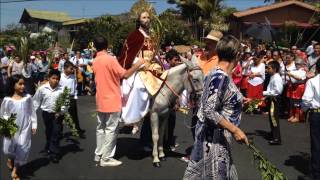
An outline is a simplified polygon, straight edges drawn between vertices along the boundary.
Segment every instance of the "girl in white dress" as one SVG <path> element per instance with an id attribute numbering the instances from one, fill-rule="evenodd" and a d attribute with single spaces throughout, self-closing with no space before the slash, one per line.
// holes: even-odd
<path id="1" fill-rule="evenodd" d="M 22 75 L 13 75 L 9 80 L 9 88 L 8 97 L 5 97 L 1 105 L 0 112 L 1 117 L 9 116 L 12 114 L 16 114 L 16 120 L 15 122 L 18 126 L 18 130 L 12 138 L 8 138 L 4 137 L 3 144 L 3 149 L 4 153 L 8 156 L 7 166 L 12 171 L 11 175 L 12 179 L 16 180 L 20 179 L 18 175 L 18 167 L 26 163 L 31 147 L 31 135 L 36 133 L 37 126 L 37 122 L 35 110 L 32 103 L 32 99 L 30 95 L 25 95 L 24 92 L 25 87 L 24 80 Z"/>

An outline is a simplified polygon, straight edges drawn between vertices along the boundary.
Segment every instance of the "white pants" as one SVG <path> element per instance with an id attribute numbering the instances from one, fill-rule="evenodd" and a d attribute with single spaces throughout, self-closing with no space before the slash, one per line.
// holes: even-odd
<path id="1" fill-rule="evenodd" d="M 120 112 L 109 113 L 105 113 L 99 112 L 98 113 L 97 117 L 98 123 L 96 130 L 97 148 L 96 146 L 95 153 L 96 155 L 101 157 L 103 161 L 104 160 L 108 160 L 108 158 L 112 158 L 115 154 L 116 147 L 116 143 L 118 131 L 118 127 L 120 119 Z"/>

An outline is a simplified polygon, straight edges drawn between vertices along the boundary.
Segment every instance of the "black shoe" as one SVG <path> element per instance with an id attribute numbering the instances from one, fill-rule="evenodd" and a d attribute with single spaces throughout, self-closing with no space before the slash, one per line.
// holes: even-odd
<path id="1" fill-rule="evenodd" d="M 275 140 L 270 140 L 269 143 L 271 145 L 281 145 L 281 141 L 277 139 L 273 139 Z"/>

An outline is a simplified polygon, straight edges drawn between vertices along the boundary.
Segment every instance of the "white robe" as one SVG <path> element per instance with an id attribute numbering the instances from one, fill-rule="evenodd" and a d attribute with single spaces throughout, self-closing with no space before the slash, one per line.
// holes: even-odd
<path id="1" fill-rule="evenodd" d="M 150 96 L 139 75 L 137 71 L 134 74 L 127 79 L 123 79 L 121 88 L 122 94 L 122 112 L 121 117 L 122 121 L 126 124 L 131 124 L 139 122 L 147 113 L 149 108 L 150 100 Z"/>
<path id="2" fill-rule="evenodd" d="M 19 100 L 12 99 L 11 97 L 5 97 L 1 105 L 0 112 L 0 116 L 2 117 L 6 116 L 10 116 L 10 114 L 17 114 L 16 121 L 17 127 L 18 125 L 18 130 L 12 139 L 4 138 L 3 143 L 3 152 L 10 157 L 14 159 L 16 164 L 22 165 L 26 163 L 31 147 L 31 141 L 32 129 L 37 129 L 37 118 L 35 110 L 33 107 L 32 99 L 30 95 L 28 95 Z"/>

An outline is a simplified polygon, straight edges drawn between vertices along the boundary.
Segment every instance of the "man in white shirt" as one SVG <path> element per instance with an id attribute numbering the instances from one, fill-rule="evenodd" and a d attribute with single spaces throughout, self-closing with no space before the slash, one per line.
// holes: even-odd
<path id="1" fill-rule="evenodd" d="M 59 86 L 60 74 L 59 70 L 51 70 L 49 73 L 49 82 L 41 86 L 36 92 L 33 98 L 33 104 L 36 109 L 40 108 L 42 111 L 42 117 L 44 121 L 46 138 L 46 144 L 45 149 L 48 153 L 50 160 L 54 163 L 58 163 L 60 156 L 60 148 L 59 144 L 60 140 L 59 139 L 62 126 L 62 117 L 57 115 L 57 112 L 55 112 L 55 105 L 58 98 L 63 92 L 62 86 Z"/>
<path id="2" fill-rule="evenodd" d="M 269 119 L 271 130 L 272 140 L 269 141 L 269 144 L 274 145 L 280 145 L 281 143 L 280 127 L 279 120 L 279 98 L 283 90 L 283 81 L 279 73 L 280 69 L 280 65 L 278 61 L 272 61 L 268 63 L 267 70 L 268 72 L 271 76 L 270 81 L 267 87 L 267 90 L 263 92 L 263 95 L 267 97 L 267 105 L 269 108 Z"/>
<path id="3" fill-rule="evenodd" d="M 316 76 L 312 78 L 307 81 L 305 90 L 304 94 L 302 98 L 302 108 L 305 110 L 309 110 L 310 133 L 311 141 L 311 173 L 313 177 L 313 179 L 320 179 L 320 60 L 318 60 L 316 64 Z"/>
<path id="4" fill-rule="evenodd" d="M 58 66 L 58 70 L 61 72 L 63 72 L 64 68 L 64 63 L 69 60 L 69 58 L 68 53 L 63 53 L 63 54 L 59 62 Z"/>
<path id="5" fill-rule="evenodd" d="M 314 51 L 308 58 L 307 62 L 307 66 L 309 71 L 307 75 L 308 78 L 311 78 L 315 76 L 316 67 L 314 66 L 316 66 L 316 62 L 320 59 L 320 43 L 316 43 L 315 45 L 314 43 Z"/>
<path id="6" fill-rule="evenodd" d="M 309 57 L 314 51 L 314 47 L 313 46 L 318 42 L 313 40 L 309 46 L 307 47 L 306 52 Z"/>
<path id="7" fill-rule="evenodd" d="M 84 131 L 80 127 L 78 116 L 77 107 L 77 99 L 73 97 L 75 97 L 77 86 L 76 78 L 73 72 L 74 72 L 74 66 L 71 62 L 67 61 L 64 64 L 64 72 L 61 73 L 61 76 L 59 84 L 63 89 L 66 87 L 71 90 L 70 95 L 71 95 L 70 102 L 69 112 L 75 124 L 75 128 L 78 130 L 78 134 L 79 134 L 81 138 L 84 138 L 84 134 L 83 136 Z"/>

